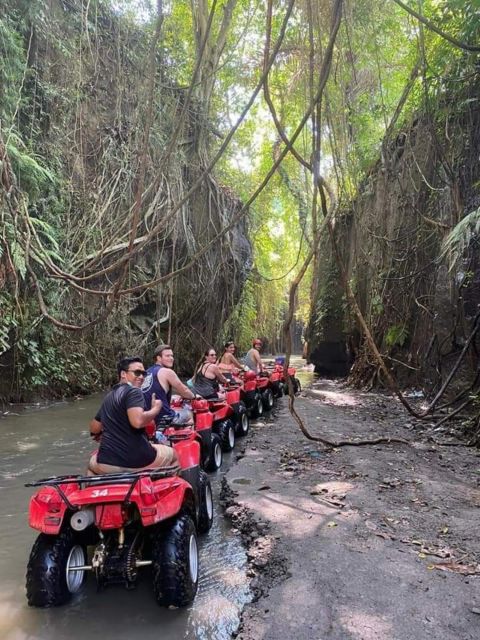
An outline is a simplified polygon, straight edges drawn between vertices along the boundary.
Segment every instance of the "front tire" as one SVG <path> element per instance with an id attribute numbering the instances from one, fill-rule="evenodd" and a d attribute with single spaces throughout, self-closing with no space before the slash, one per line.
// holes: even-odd
<path id="1" fill-rule="evenodd" d="M 71 529 L 67 529 L 58 535 L 39 534 L 33 546 L 27 567 L 26 585 L 27 599 L 29 606 L 42 607 L 60 606 L 70 600 L 71 596 L 82 588 L 85 577 L 85 571 L 70 570 L 86 564 L 86 548 L 82 545 L 78 544 Z"/>
<path id="2" fill-rule="evenodd" d="M 209 531 L 213 524 L 213 496 L 210 481 L 205 472 L 200 471 L 199 486 L 199 504 L 198 529 L 198 533 L 205 533 Z"/>
<path id="3" fill-rule="evenodd" d="M 159 605 L 164 606 L 182 607 L 191 604 L 195 597 L 198 586 L 198 550 L 195 526 L 190 516 L 185 514 L 175 519 L 169 528 L 159 528 L 152 545 L 152 561 L 154 597 Z"/>

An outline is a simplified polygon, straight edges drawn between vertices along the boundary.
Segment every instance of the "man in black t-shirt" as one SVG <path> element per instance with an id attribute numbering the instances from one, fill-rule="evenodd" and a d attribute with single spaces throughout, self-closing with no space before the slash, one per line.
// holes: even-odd
<path id="1" fill-rule="evenodd" d="M 106 396 L 98 412 L 90 424 L 90 431 L 93 436 L 101 435 L 99 450 L 89 460 L 89 472 L 94 474 L 111 473 L 128 470 L 137 470 L 167 466 L 177 463 L 177 457 L 173 448 L 163 445 L 151 444 L 147 439 L 144 427 L 161 411 L 162 403 L 153 396 L 150 410 L 145 411 L 143 394 L 140 388 L 146 373 L 141 359 L 129 357 L 121 360 L 117 366 L 119 381 Z"/>

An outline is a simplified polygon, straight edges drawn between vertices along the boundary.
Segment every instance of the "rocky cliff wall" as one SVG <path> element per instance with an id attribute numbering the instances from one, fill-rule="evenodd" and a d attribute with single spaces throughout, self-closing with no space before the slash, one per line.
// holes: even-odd
<path id="1" fill-rule="evenodd" d="M 480 206 L 480 166 L 477 159 L 480 142 L 479 78 L 475 71 L 468 85 L 455 94 L 444 95 L 430 112 L 419 114 L 399 131 L 393 139 L 384 141 L 381 158 L 361 186 L 358 197 L 338 215 L 335 221 L 335 233 L 357 301 L 390 365 L 404 384 L 424 384 L 434 388 L 450 363 L 455 359 L 472 329 L 472 322 L 480 302 L 480 280 L 478 238 L 472 237 L 462 260 L 449 271 L 448 258 L 440 259 L 443 240 L 461 219 Z M 319 284 L 309 330 L 309 354 L 318 371 L 328 375 L 345 375 L 355 361 L 352 373 L 359 382 L 374 381 L 378 370 L 366 350 L 355 321 L 349 314 L 328 239 L 324 240 L 320 263 Z M 466 375 L 478 365 L 474 349 L 465 370 Z"/>
<path id="2" fill-rule="evenodd" d="M 140 354 L 149 362 L 156 343 L 170 341 L 176 351 L 178 369 L 189 372 L 207 344 L 217 342 L 224 322 L 238 299 L 251 265 L 251 250 L 245 222 L 240 221 L 179 277 L 162 281 L 162 277 L 183 267 L 230 222 L 242 203 L 209 172 L 204 175 L 211 129 L 202 106 L 193 100 L 183 109 L 189 89 L 178 81 L 180 61 L 165 57 L 161 46 L 155 52 L 153 78 L 148 65 L 154 25 L 142 25 L 116 11 L 115 3 L 72 0 L 8 0 L 0 19 L 0 153 L 4 142 L 7 161 L 0 166 L 0 209 L 5 226 L 0 242 L 0 365 L 5 373 L 0 380 L 0 399 L 28 399 L 34 394 L 63 394 L 97 389 L 114 375 L 114 363 L 122 354 Z M 86 331 L 65 331 L 49 322 L 39 306 L 32 273 L 25 266 L 29 261 L 50 315 L 62 323 L 80 326 L 97 320 L 114 301 L 101 293 L 121 283 L 120 288 L 132 291 L 116 298 L 109 315 Z M 129 246 L 142 171 L 144 176 L 134 242 L 143 245 L 125 269 L 121 262 Z M 37 230 L 45 253 L 32 259 L 31 226 Z M 64 279 L 52 273 L 49 260 L 73 277 Z M 146 137 L 150 87 L 153 91 L 151 127 Z M 195 135 L 201 128 L 203 146 L 200 154 Z M 201 185 L 186 199 L 188 193 L 201 176 Z M 141 288 L 154 280 L 157 285 Z"/>

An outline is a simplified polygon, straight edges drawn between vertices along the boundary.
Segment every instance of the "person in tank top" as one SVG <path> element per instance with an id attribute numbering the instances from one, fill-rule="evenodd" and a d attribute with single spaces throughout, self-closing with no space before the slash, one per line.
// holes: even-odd
<path id="1" fill-rule="evenodd" d="M 194 389 L 197 394 L 205 398 L 214 398 L 225 399 L 225 395 L 220 389 L 220 383 L 228 385 L 228 381 L 222 373 L 216 362 L 216 353 L 213 347 L 209 347 L 203 354 L 203 362 L 197 371 L 193 379 Z"/>
<path id="2" fill-rule="evenodd" d="M 162 408 L 155 420 L 158 427 L 161 422 L 161 418 L 166 417 L 171 419 L 172 424 L 180 425 L 193 423 L 193 414 L 189 409 L 183 408 L 176 410 L 170 406 L 172 391 L 173 390 L 184 399 L 191 400 L 195 398 L 195 393 L 190 390 L 186 385 L 182 383 L 173 369 L 174 357 L 172 348 L 168 345 L 159 345 L 154 353 L 154 364 L 147 370 L 145 378 L 142 385 L 142 391 L 144 395 L 146 407 L 150 407 L 153 394 L 162 401 Z"/>
<path id="3" fill-rule="evenodd" d="M 264 372 L 264 366 L 260 354 L 260 350 L 262 346 L 262 341 L 259 339 L 255 339 L 252 344 L 252 348 L 248 351 L 244 359 L 245 365 L 258 374 Z"/>

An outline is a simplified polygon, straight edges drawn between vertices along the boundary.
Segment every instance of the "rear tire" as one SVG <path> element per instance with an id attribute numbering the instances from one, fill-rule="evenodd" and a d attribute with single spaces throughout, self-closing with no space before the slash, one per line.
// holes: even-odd
<path id="1" fill-rule="evenodd" d="M 210 481 L 205 472 L 200 471 L 199 486 L 199 507 L 198 526 L 197 528 L 199 533 L 206 533 L 211 529 L 213 522 L 213 496 Z"/>
<path id="2" fill-rule="evenodd" d="M 254 418 L 258 418 L 262 416 L 264 411 L 262 399 L 261 395 L 257 392 L 255 402 L 252 409 L 252 415 Z"/>
<path id="3" fill-rule="evenodd" d="M 235 431 L 234 426 L 231 420 L 228 419 L 221 422 L 219 426 L 219 433 L 221 445 L 224 452 L 229 452 L 234 448 L 235 442 Z"/>
<path id="4" fill-rule="evenodd" d="M 298 378 L 294 377 L 293 379 L 292 377 L 292 382 L 294 394 L 300 393 L 301 389 L 301 384 Z M 284 383 L 284 393 L 287 397 L 289 394 L 288 383 Z"/>
<path id="5" fill-rule="evenodd" d="M 274 404 L 274 397 L 271 388 L 267 388 L 263 393 L 262 396 L 262 400 L 264 408 L 268 411 L 272 409 Z"/>
<path id="6" fill-rule="evenodd" d="M 69 571 L 69 568 L 86 564 L 86 548 L 82 545 L 78 544 L 71 529 L 67 529 L 58 535 L 39 534 L 33 546 L 27 566 L 26 587 L 28 605 L 38 607 L 49 607 L 62 605 L 68 601 L 74 593 L 80 591 L 85 579 L 85 571 Z"/>
<path id="7" fill-rule="evenodd" d="M 277 382 L 275 383 L 274 384 L 273 392 L 275 398 L 279 398 L 282 397 L 283 393 L 283 385 L 281 382 Z"/>
<path id="8" fill-rule="evenodd" d="M 195 597 L 198 586 L 198 550 L 195 526 L 190 516 L 185 514 L 174 519 L 170 527 L 160 527 L 156 533 L 152 547 L 152 561 L 154 597 L 159 605 L 164 606 L 182 607 L 191 604 Z"/>
<path id="9" fill-rule="evenodd" d="M 236 432 L 237 437 L 242 437 L 246 436 L 249 430 L 249 420 L 247 410 L 242 401 L 238 407 L 237 415 L 237 419 Z"/>
<path id="10" fill-rule="evenodd" d="M 212 432 L 211 439 L 211 446 L 210 455 L 206 467 L 207 471 L 216 471 L 222 466 L 223 458 L 223 454 L 219 435 Z"/>

